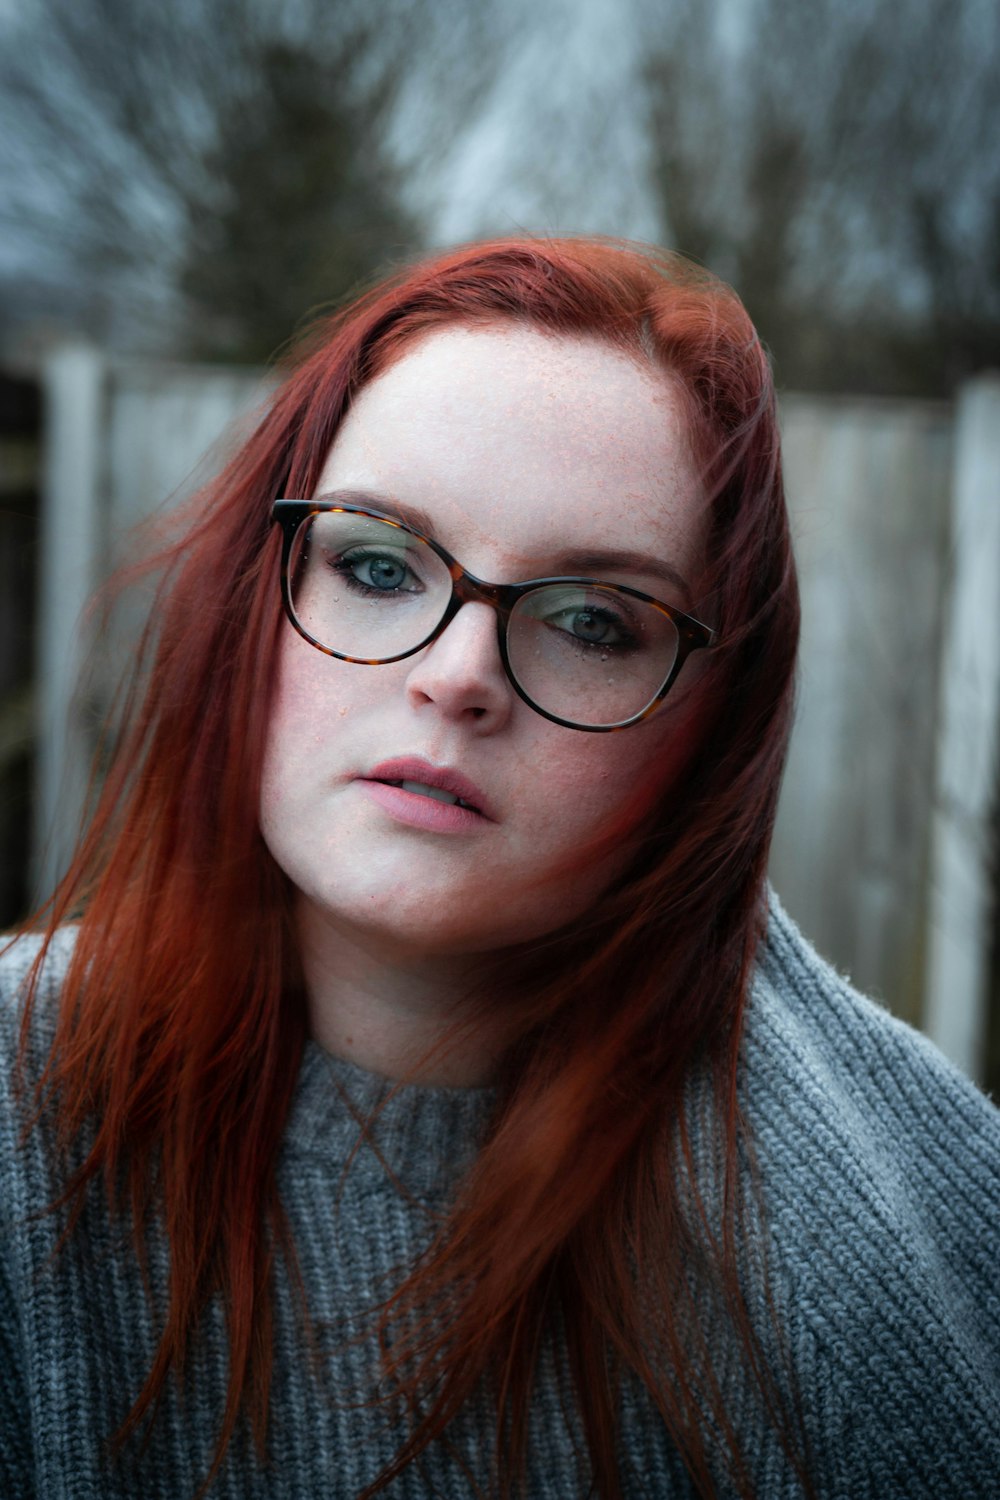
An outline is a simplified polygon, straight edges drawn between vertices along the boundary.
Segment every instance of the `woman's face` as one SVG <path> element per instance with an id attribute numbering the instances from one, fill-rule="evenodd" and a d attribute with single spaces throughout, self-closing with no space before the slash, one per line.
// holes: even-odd
<path id="1" fill-rule="evenodd" d="M 639 785 L 668 783 L 690 746 L 699 658 L 688 662 L 664 707 L 649 720 L 613 735 L 580 732 L 545 720 L 517 696 L 502 669 L 493 610 L 478 601 L 464 606 L 436 642 L 403 661 L 370 667 L 329 658 L 284 625 L 263 775 L 260 825 L 269 850 L 294 884 L 310 918 L 389 953 L 428 956 L 486 953 L 553 931 L 599 901 L 624 855 L 576 857 L 610 819 L 622 814 Z M 399 505 L 424 513 L 428 532 L 478 578 L 503 583 L 573 573 L 630 585 L 683 609 L 695 605 L 682 586 L 664 581 L 664 569 L 690 582 L 699 573 L 703 543 L 702 503 L 680 401 L 669 379 L 594 339 L 549 336 L 515 325 L 483 329 L 452 326 L 429 334 L 357 396 L 328 455 L 316 495 L 349 490 L 389 514 Z M 476 814 L 389 781 L 418 782 L 443 767 L 482 811 Z M 634 554 L 631 559 L 593 559 L 610 551 Z"/>

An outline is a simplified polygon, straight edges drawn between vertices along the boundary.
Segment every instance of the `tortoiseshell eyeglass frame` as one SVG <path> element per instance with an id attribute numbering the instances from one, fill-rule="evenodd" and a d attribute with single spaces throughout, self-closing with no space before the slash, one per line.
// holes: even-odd
<path id="1" fill-rule="evenodd" d="M 282 498 L 273 503 L 272 520 L 282 529 L 281 589 L 285 612 L 292 626 L 307 642 L 328 656 L 356 664 L 383 665 L 402 660 L 427 647 L 442 634 L 464 604 L 482 601 L 496 612 L 499 653 L 507 677 L 518 696 L 541 717 L 567 728 L 594 733 L 618 732 L 643 722 L 659 709 L 690 653 L 713 647 L 717 634 L 703 623 L 654 597 L 630 587 L 589 577 L 564 576 L 542 577 L 515 584 L 490 583 L 472 575 L 436 541 L 390 515 L 369 507 L 344 503 Z M 507 648 L 507 630 L 511 612 L 525 595 L 549 585 L 579 584 L 615 592 L 651 605 L 670 618 L 678 634 L 677 654 L 667 678 L 650 702 L 638 713 L 625 720 L 609 725 L 585 725 L 557 716 L 542 707 L 527 694 L 512 671 Z M 330 513 L 357 515 L 376 520 L 412 536 L 430 548 L 446 566 L 452 581 L 452 595 L 436 627 L 410 649 L 385 658 L 360 657 L 339 652 L 312 636 L 296 616 L 291 595 L 290 565 L 295 536 L 304 522 L 313 515 Z"/>

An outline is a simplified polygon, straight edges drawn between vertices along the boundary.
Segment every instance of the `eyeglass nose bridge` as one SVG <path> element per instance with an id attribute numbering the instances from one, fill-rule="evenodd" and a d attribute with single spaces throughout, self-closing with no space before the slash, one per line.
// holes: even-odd
<path id="1" fill-rule="evenodd" d="M 487 582 L 466 571 L 460 564 L 438 548 L 438 553 L 446 563 L 451 578 L 452 592 L 445 612 L 431 636 L 424 641 L 423 647 L 431 646 L 443 633 L 465 604 L 482 602 L 494 610 L 496 617 L 498 651 L 505 676 L 515 693 L 535 712 L 552 722 L 578 728 L 539 705 L 520 683 L 513 669 L 508 650 L 508 627 L 511 616 L 520 598 L 542 585 L 534 583 L 505 585 Z"/>
<path id="2" fill-rule="evenodd" d="M 429 645 L 438 639 L 466 603 L 484 603 L 496 613 L 498 645 L 504 670 L 518 694 L 524 695 L 512 672 L 507 649 L 507 630 L 510 617 L 522 590 L 518 586 L 489 583 L 468 572 L 456 561 L 448 558 L 447 565 L 452 585 L 452 592 L 444 614 L 432 635 L 424 644 Z"/>
<path id="3" fill-rule="evenodd" d="M 496 643 L 507 680 L 517 693 L 538 712 L 544 712 L 528 695 L 514 674 L 507 648 L 507 628 L 514 605 L 526 589 L 516 583 L 489 583 L 466 570 L 442 549 L 435 549 L 447 567 L 451 577 L 451 596 L 436 629 L 424 642 L 425 647 L 440 639 L 464 604 L 488 604 L 496 616 Z"/>

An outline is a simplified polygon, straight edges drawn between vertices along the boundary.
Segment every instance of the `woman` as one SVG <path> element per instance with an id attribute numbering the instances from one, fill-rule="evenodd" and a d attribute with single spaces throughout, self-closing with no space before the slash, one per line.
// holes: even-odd
<path id="1" fill-rule="evenodd" d="M 112 757 L 94 820 L 37 936 L 24 936 L 5 955 L 1 1435 L 5 1494 L 53 1496 L 693 1495 L 984 1495 L 1000 1471 L 997 1113 L 923 1041 L 856 995 L 814 955 L 766 888 L 764 874 L 789 726 L 798 618 L 769 364 L 735 296 L 679 260 L 620 243 L 524 240 L 466 247 L 395 275 L 321 326 L 245 446 L 200 501 L 166 563 L 150 672 Z"/>

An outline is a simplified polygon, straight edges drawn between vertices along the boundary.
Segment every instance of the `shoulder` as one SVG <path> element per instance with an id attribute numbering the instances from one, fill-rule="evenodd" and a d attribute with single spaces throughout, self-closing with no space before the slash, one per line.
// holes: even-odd
<path id="1" fill-rule="evenodd" d="M 6 1033 L 12 1025 L 19 1025 L 30 979 L 45 938 L 44 933 L 29 932 L 0 936 L 0 1032 Z M 76 926 L 67 925 L 56 929 L 37 973 L 36 1008 L 42 1013 L 54 1012 L 76 940 Z"/>
<path id="2" fill-rule="evenodd" d="M 27 933 L 6 942 L 0 954 L 0 1223 L 6 1223 L 18 1202 L 23 1212 L 55 1195 L 53 1121 L 47 1110 L 36 1119 L 37 1128 L 28 1129 L 35 1117 L 36 1085 L 41 1078 L 51 1054 L 58 1019 L 60 991 L 75 946 L 76 928 L 67 926 L 57 930 L 38 965 L 29 1027 L 25 1036 L 23 1023 L 30 982 L 44 942 L 42 933 Z"/>
<path id="3" fill-rule="evenodd" d="M 20 935 L 0 937 L 0 1071 L 7 1075 L 18 1053 L 22 1020 L 30 979 L 44 939 L 42 933 L 28 932 Z M 67 924 L 55 931 L 37 976 L 29 1048 L 32 1057 L 46 1055 L 54 1033 L 60 991 L 73 952 L 77 928 Z"/>
<path id="4" fill-rule="evenodd" d="M 859 993 L 811 948 L 774 898 L 766 938 L 759 953 L 745 1030 L 743 1101 L 768 1227 L 777 1288 L 785 1304 L 793 1359 L 825 1442 L 838 1433 L 844 1450 L 867 1444 L 870 1458 L 909 1469 L 914 1495 L 957 1493 L 946 1486 L 962 1475 L 972 1482 L 1000 1459 L 996 1421 L 1000 1386 L 1000 1111 L 926 1039 Z"/>
<path id="5" fill-rule="evenodd" d="M 842 1227 L 860 1215 L 869 1231 L 874 1216 L 898 1230 L 906 1220 L 914 1229 L 943 1229 L 960 1240 L 967 1229 L 996 1268 L 1000 1254 L 1000 1110 L 922 1035 L 858 992 L 813 950 L 774 897 L 768 931 L 760 952 L 749 1004 L 744 1043 L 744 1098 L 752 1136 L 775 1203 L 794 1202 L 797 1214 L 808 1205 L 818 1216 L 836 1214 Z"/>
<path id="6" fill-rule="evenodd" d="M 45 933 L 38 931 L 0 933 L 0 1003 L 6 1003 L 21 990 L 45 940 Z M 78 928 L 76 924 L 68 923 L 56 929 L 49 944 L 41 975 L 43 988 L 57 990 L 68 965 L 75 944 Z"/>
<path id="7" fill-rule="evenodd" d="M 767 933 L 758 955 L 745 1032 L 746 1084 L 762 1126 L 773 1119 L 784 1132 L 796 1121 L 803 1130 L 825 1121 L 841 1135 L 853 1138 L 859 1151 L 888 1150 L 895 1160 L 920 1156 L 917 1166 L 930 1183 L 939 1172 L 981 1171 L 996 1182 L 1000 1141 L 1000 1110 L 925 1037 L 853 988 L 849 982 L 815 952 L 772 893 Z"/>

